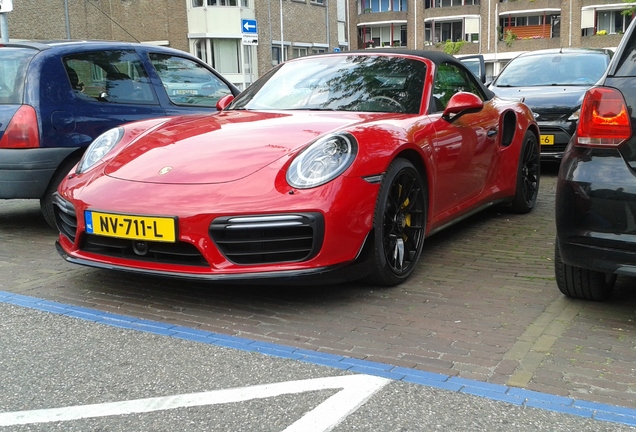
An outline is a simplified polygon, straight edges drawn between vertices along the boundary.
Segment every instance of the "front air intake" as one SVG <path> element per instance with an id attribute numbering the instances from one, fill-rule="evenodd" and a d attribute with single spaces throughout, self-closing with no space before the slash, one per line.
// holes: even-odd
<path id="1" fill-rule="evenodd" d="M 286 214 L 226 217 L 215 219 L 210 226 L 210 235 L 219 249 L 226 257 L 230 261 L 237 264 L 248 265 L 280 263 L 305 261 L 316 255 L 322 246 L 324 227 L 324 219 L 320 213 L 300 213 L 296 214 Z"/>

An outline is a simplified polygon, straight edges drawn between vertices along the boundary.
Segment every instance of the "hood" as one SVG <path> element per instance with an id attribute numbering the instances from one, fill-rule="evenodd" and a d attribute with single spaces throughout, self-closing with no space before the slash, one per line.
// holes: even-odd
<path id="1" fill-rule="evenodd" d="M 513 98 L 515 99 L 524 98 L 524 103 L 537 113 L 547 112 L 558 113 L 565 113 L 569 114 L 579 109 L 586 91 L 591 87 L 585 86 L 565 86 L 523 87 L 500 87 L 492 86 L 491 88 L 500 98 Z"/>
<path id="2" fill-rule="evenodd" d="M 137 139 L 113 158 L 104 169 L 106 175 L 124 180 L 155 183 L 188 184 L 206 184 L 231 182 L 248 176 L 279 159 L 303 147 L 320 136 L 352 125 L 374 116 L 356 114 L 305 112 L 283 113 L 244 111 L 225 111 L 215 115 L 175 118 Z"/>

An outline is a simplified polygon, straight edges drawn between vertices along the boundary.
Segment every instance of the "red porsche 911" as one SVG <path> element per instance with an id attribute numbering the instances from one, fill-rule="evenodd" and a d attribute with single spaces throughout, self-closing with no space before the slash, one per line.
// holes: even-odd
<path id="1" fill-rule="evenodd" d="M 426 237 L 488 206 L 499 205 L 515 213 L 527 213 L 535 206 L 539 185 L 539 130 L 530 110 L 521 102 L 496 98 L 459 60 L 442 53 L 390 49 L 332 53 L 293 59 L 271 70 L 236 98 L 229 94 L 217 103 L 218 113 L 146 120 L 111 129 L 96 139 L 57 191 L 55 218 L 60 232 L 57 249 L 68 262 L 101 268 L 214 281 L 322 283 L 361 279 L 380 285 L 396 285 L 406 280 L 416 267 Z"/>

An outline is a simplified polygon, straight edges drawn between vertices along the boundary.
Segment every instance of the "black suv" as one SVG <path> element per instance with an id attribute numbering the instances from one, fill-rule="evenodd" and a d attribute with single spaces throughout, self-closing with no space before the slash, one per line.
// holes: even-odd
<path id="1" fill-rule="evenodd" d="M 48 223 L 54 226 L 52 197 L 62 179 L 79 160 L 87 146 L 101 133 L 123 123 L 150 118 L 195 113 L 216 112 L 216 101 L 228 94 L 238 95 L 239 90 L 207 64 L 188 53 L 171 48 L 144 44 L 98 41 L 51 41 L 47 42 L 21 42 L 0 44 L 0 199 L 39 199 L 44 216 Z"/>
<path id="2" fill-rule="evenodd" d="M 583 100 L 577 130 L 568 145 L 561 161 L 556 192 L 556 219 L 555 270 L 558 287 L 567 296 L 598 301 L 607 299 L 611 294 L 617 275 L 636 276 L 636 137 L 634 133 L 636 125 L 636 21 L 633 21 L 624 36 L 606 72 L 598 83 L 587 91 Z"/>

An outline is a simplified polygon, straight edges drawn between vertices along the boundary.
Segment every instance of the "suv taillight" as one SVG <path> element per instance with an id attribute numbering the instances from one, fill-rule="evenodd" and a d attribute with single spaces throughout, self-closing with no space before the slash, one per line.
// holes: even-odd
<path id="1" fill-rule="evenodd" d="M 578 139 L 576 145 L 586 147 L 616 147 L 632 136 L 629 112 L 622 93 L 616 89 L 607 87 L 592 87 L 586 94 L 583 101 L 577 131 Z"/>
<path id="2" fill-rule="evenodd" d="M 17 111 L 9 123 L 0 141 L 0 148 L 16 149 L 27 148 L 35 148 L 39 147 L 39 133 L 36 113 L 34 108 L 28 105 L 22 105 Z"/>

